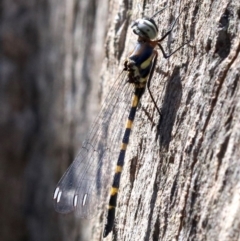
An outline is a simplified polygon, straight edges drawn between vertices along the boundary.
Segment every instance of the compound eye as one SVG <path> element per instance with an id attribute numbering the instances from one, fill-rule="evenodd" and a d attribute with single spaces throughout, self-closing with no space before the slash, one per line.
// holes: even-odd
<path id="1" fill-rule="evenodd" d="M 154 21 L 151 19 L 143 19 L 142 24 L 142 29 L 147 35 L 150 39 L 153 39 L 157 37 L 158 30 L 156 25 Z"/>
<path id="2" fill-rule="evenodd" d="M 138 35 L 142 37 L 148 38 L 149 39 L 153 39 L 157 37 L 157 34 L 158 30 L 155 23 L 151 18 L 151 20 L 147 19 L 137 19 L 132 25 L 133 32 Z"/>

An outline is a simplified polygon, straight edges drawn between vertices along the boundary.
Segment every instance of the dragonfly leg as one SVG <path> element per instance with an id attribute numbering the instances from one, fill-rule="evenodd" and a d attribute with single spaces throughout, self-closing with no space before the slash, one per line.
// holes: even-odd
<path id="1" fill-rule="evenodd" d="M 186 8 L 184 8 L 177 17 L 172 24 L 170 28 L 158 41 L 159 42 L 163 41 L 172 31 L 175 25 L 182 13 L 185 9 Z"/>
<path id="2" fill-rule="evenodd" d="M 164 57 L 164 58 L 168 58 L 178 51 L 179 50 L 185 45 L 189 43 L 192 40 L 190 40 L 186 42 L 171 53 L 170 54 L 166 54 L 166 53 L 163 48 L 161 44 L 159 43 L 162 41 L 171 33 L 174 27 L 180 16 L 185 9 L 186 8 L 184 8 L 177 17 L 173 23 L 170 28 L 161 38 L 157 40 L 158 44 L 159 47 Z"/>
<path id="3" fill-rule="evenodd" d="M 190 42 L 192 40 L 190 40 L 186 42 L 179 47 L 175 50 L 169 54 L 166 54 L 166 53 L 163 48 L 161 44 L 159 43 L 158 45 L 165 59 L 166 58 L 167 59 L 168 58 L 178 51 L 179 50 L 184 46 Z"/>
<path id="4" fill-rule="evenodd" d="M 154 50 L 155 54 L 152 65 L 149 76 L 147 83 L 147 88 L 151 98 L 161 118 L 161 112 L 157 105 L 157 104 L 154 98 L 150 89 L 150 83 L 155 69 L 157 61 L 158 56 L 158 52 L 157 51 L 155 51 Z"/>

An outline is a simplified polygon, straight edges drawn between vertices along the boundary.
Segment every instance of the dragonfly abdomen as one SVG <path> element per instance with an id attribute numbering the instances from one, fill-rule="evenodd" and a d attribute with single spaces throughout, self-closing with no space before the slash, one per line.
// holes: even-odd
<path id="1" fill-rule="evenodd" d="M 172 52 L 167 54 L 161 44 L 161 43 L 172 31 L 184 8 L 174 21 L 169 30 L 160 38 L 156 39 L 158 31 L 157 26 L 153 18 L 165 9 L 166 7 L 156 13 L 150 18 L 146 17 L 135 20 L 132 26 L 133 31 L 138 37 L 136 45 L 133 51 L 124 64 L 123 71 L 127 71 L 127 79 L 117 78 L 115 85 L 113 86 L 104 103 L 101 111 L 98 117 L 94 123 L 88 137 L 74 161 L 65 173 L 59 182 L 55 190 L 53 197 L 55 210 L 61 213 L 68 213 L 74 210 L 78 213 L 79 217 L 87 218 L 92 216 L 95 212 L 96 203 L 101 201 L 99 198 L 100 188 L 105 187 L 105 178 L 102 171 L 103 161 L 110 161 L 110 157 L 114 152 L 114 143 L 119 140 L 118 135 L 122 130 L 108 139 L 107 134 L 115 128 L 111 128 L 110 122 L 116 115 L 117 119 L 117 123 L 120 123 L 125 114 L 125 108 L 123 114 L 119 114 L 120 109 L 116 108 L 122 104 L 125 105 L 124 101 L 121 102 L 121 96 L 128 96 L 130 88 L 124 88 L 129 84 L 133 85 L 134 89 L 134 93 L 128 118 L 115 171 L 114 178 L 110 194 L 107 221 L 103 235 L 105 237 L 112 231 L 115 215 L 115 210 L 117 203 L 117 198 L 122 170 L 132 127 L 139 101 L 145 89 L 146 85 L 152 100 L 161 117 L 161 112 L 156 103 L 150 90 L 150 83 L 157 63 L 158 53 L 155 48 L 159 46 L 164 58 L 168 58 L 179 50 L 191 40 L 186 42 Z"/>
<path id="2" fill-rule="evenodd" d="M 103 235 L 103 237 L 106 237 L 112 230 L 114 222 L 115 216 L 115 210 L 117 203 L 117 198 L 120 182 L 121 175 L 124 164 L 125 155 L 127 147 L 128 144 L 133 122 L 135 117 L 136 111 L 139 101 L 139 100 L 144 92 L 145 88 L 141 87 L 142 88 L 135 88 L 135 92 L 133 97 L 132 100 L 130 112 L 128 118 L 126 125 L 126 127 L 122 141 L 121 148 L 116 166 L 115 171 L 113 182 L 110 193 L 110 198 L 109 202 L 108 209 L 107 219 Z"/>

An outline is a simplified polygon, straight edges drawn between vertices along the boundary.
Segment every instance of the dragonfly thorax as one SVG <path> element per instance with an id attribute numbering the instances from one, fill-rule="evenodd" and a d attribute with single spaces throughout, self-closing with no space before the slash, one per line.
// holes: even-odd
<path id="1" fill-rule="evenodd" d="M 149 40 L 143 41 L 140 36 L 136 45 L 134 49 L 131 54 L 127 59 L 124 64 L 124 70 L 128 72 L 128 82 L 131 83 L 135 84 L 135 86 L 143 86 L 146 82 L 149 74 L 151 70 L 152 62 L 152 60 L 156 53 L 155 53 L 154 49 L 157 42 Z"/>
<path id="2" fill-rule="evenodd" d="M 105 193 L 108 181 L 107 173 L 109 172 L 113 158 L 117 157 L 116 167 L 111 189 L 110 194 L 107 217 L 107 221 L 104 228 L 103 237 L 106 237 L 112 230 L 114 226 L 115 212 L 117 205 L 117 200 L 122 170 L 124 165 L 126 152 L 133 123 L 140 100 L 146 87 L 149 91 L 150 96 L 161 118 L 161 112 L 150 91 L 150 84 L 157 62 L 158 54 L 156 46 L 162 51 L 164 58 L 168 58 L 182 48 L 187 42 L 182 45 L 169 54 L 166 54 L 161 43 L 172 31 L 184 8 L 180 13 L 172 24 L 170 29 L 160 38 L 156 39 L 158 33 L 158 29 L 153 19 L 158 14 L 167 8 L 165 7 L 149 18 L 146 17 L 135 21 L 132 26 L 133 31 L 138 37 L 137 41 L 133 50 L 126 59 L 123 69 L 125 73 L 117 78 L 108 95 L 97 118 L 93 124 L 87 138 L 83 143 L 80 151 L 71 165 L 67 170 L 59 182 L 54 192 L 53 197 L 54 207 L 57 212 L 65 214 L 75 211 L 78 217 L 83 218 L 90 218 L 94 216 L 96 211 L 104 204 L 100 202 L 104 199 L 101 195 Z M 126 124 L 118 157 L 115 155 L 117 146 L 119 145 L 119 135 L 123 132 L 121 128 L 118 130 L 120 124 L 124 118 L 129 105 L 126 100 L 134 88 L 134 92 Z M 132 88 L 127 88 L 130 82 Z"/>
<path id="3" fill-rule="evenodd" d="M 139 82 L 140 78 L 139 68 L 138 68 L 133 60 L 129 59 L 125 62 L 127 63 L 125 64 L 127 68 L 128 74 L 129 82 L 134 83 L 135 83 Z"/>
<path id="4" fill-rule="evenodd" d="M 154 39 L 156 38 L 158 33 L 158 29 L 156 24 L 154 20 L 151 18 L 145 17 L 141 19 L 137 19 L 137 20 L 133 22 L 132 26 L 131 26 L 133 33 L 141 37 L 148 39 Z"/>
<path id="5" fill-rule="evenodd" d="M 125 69 L 128 73 L 128 83 L 132 83 L 137 87 L 144 87 L 146 83 L 147 77 L 148 76 L 143 76 L 141 73 L 141 68 L 138 66 L 136 64 L 133 60 L 129 59 L 125 61 Z"/>

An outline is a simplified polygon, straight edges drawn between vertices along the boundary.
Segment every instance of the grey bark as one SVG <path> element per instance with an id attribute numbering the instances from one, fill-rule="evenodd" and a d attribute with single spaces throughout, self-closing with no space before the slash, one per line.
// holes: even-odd
<path id="1" fill-rule="evenodd" d="M 168 8 L 160 15 L 155 18 L 159 29 L 159 37 L 164 33 L 181 10 L 186 7 L 173 33 L 164 42 L 164 48 L 170 52 L 191 37 L 192 42 L 167 60 L 160 55 L 152 81 L 151 90 L 162 113 L 160 117 L 146 90 L 137 113 L 124 167 L 119 194 L 115 227 L 112 234 L 115 240 L 240 240 L 240 184 L 239 180 L 240 158 L 239 108 L 240 42 L 240 5 L 238 0 L 203 1 L 168 1 Z M 122 64 L 134 45 L 136 38 L 130 30 L 131 21 L 141 17 L 143 13 L 150 16 L 164 6 L 164 2 L 109 1 L 109 12 L 105 1 L 23 1 L 2 1 L 0 37 L 1 42 L 0 75 L 0 163 L 1 199 L 0 232 L 1 240 L 101 240 L 105 208 L 92 222 L 91 238 L 86 234 L 91 225 L 81 226 L 80 221 L 75 219 L 74 215 L 62 216 L 55 213 L 51 201 L 55 185 L 75 156 L 99 106 L 98 89 L 100 83 L 103 100 L 111 85 L 122 69 Z M 108 30 L 104 47 L 105 28 L 106 18 L 108 18 Z M 101 79 L 99 75 L 100 63 L 102 64 Z M 106 240 L 112 240 L 111 234 Z"/>
<path id="2" fill-rule="evenodd" d="M 182 9 L 186 7 L 173 34 L 162 44 L 169 51 L 173 50 L 189 39 L 193 41 L 167 60 L 162 57 L 161 52 L 152 82 L 151 88 L 162 114 L 161 118 L 152 102 L 148 91 L 144 94 L 136 118 L 128 149 L 119 193 L 116 222 L 113 234 L 114 240 L 240 240 L 240 221 L 239 217 L 240 203 L 240 181 L 239 177 L 240 165 L 240 141 L 239 128 L 240 118 L 239 114 L 240 98 L 239 82 L 240 70 L 240 5 L 239 1 L 186 1 L 176 2 L 168 1 L 168 8 L 160 15 L 155 18 L 160 31 L 160 37 L 168 29 L 172 22 Z M 114 35 L 110 38 L 108 47 L 114 46 L 113 54 L 122 50 L 121 63 L 130 51 L 130 42 L 136 40 L 136 36 L 132 35 L 128 27 L 124 49 L 116 50 L 115 36 L 120 36 L 118 32 L 109 32 Z M 131 11 L 129 18 L 133 20 L 141 16 L 141 10 L 135 1 L 131 5 L 125 4 L 123 9 Z M 151 15 L 162 7 L 163 3 L 153 2 L 144 6 L 145 14 Z M 125 24 L 123 20 L 121 27 Z"/>
<path id="3" fill-rule="evenodd" d="M 75 240 L 79 238 L 86 241 L 86 228 L 81 228 L 80 220 L 75 220 L 74 215 L 64 216 L 59 215 L 53 210 L 52 197 L 55 185 L 76 154 L 99 107 L 98 87 L 99 81 L 98 75 L 103 56 L 106 27 L 107 5 L 99 1 L 7 1 L 1 1 L 1 17 L 0 38 L 1 46 L 0 69 L 1 78 L 0 97 L 0 154 L 1 170 L 0 175 L 1 185 L 0 189 L 1 195 L 0 240 L 52 240 Z"/>

